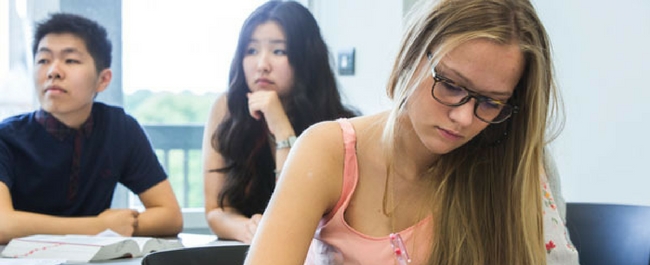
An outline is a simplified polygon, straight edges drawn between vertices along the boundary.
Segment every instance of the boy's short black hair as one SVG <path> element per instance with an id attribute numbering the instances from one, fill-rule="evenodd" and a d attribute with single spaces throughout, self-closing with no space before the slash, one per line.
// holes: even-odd
<path id="1" fill-rule="evenodd" d="M 45 20 L 37 24 L 36 30 L 34 35 L 33 52 L 35 57 L 39 43 L 46 35 L 52 33 L 56 34 L 69 33 L 74 35 L 84 40 L 87 49 L 94 60 L 97 71 L 98 72 L 111 67 L 111 55 L 112 45 L 108 37 L 106 29 L 94 21 L 76 14 L 62 13 L 55 13 Z"/>

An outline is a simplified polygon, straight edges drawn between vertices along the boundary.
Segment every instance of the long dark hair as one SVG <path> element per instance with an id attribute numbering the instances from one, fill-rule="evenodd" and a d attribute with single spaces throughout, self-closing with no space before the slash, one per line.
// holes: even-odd
<path id="1" fill-rule="evenodd" d="M 251 91 L 246 82 L 242 64 L 244 54 L 253 32 L 259 25 L 269 21 L 277 22 L 283 30 L 287 43 L 288 60 L 294 71 L 294 84 L 283 104 L 295 132 L 298 136 L 308 127 L 318 122 L 343 117 L 355 117 L 355 112 L 343 106 L 330 64 L 328 50 L 316 21 L 309 11 L 299 3 L 291 2 L 269 1 L 256 9 L 245 21 L 240 32 L 236 52 L 232 62 L 229 77 L 229 87 L 227 100 L 228 114 L 212 135 L 212 146 L 224 157 L 225 167 L 214 170 L 226 174 L 224 186 L 218 197 L 219 204 L 222 208 L 225 202 L 247 216 L 263 212 L 275 187 L 275 162 L 269 146 L 269 135 L 267 125 L 263 119 L 259 121 L 252 118 L 249 113 L 246 94 Z"/>

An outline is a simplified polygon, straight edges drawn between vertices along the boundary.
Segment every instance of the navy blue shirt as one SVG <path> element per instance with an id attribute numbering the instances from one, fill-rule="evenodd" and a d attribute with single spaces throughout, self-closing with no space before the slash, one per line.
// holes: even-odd
<path id="1" fill-rule="evenodd" d="M 61 216 L 90 216 L 97 215 L 110 207 L 114 190 L 118 182 L 124 185 L 136 194 L 140 194 L 167 178 L 143 130 L 134 118 L 125 113 L 123 109 L 96 102 L 93 106 L 91 116 L 78 130 L 66 129 L 64 125 L 42 110 L 8 118 L 0 124 L 0 180 L 6 184 L 11 194 L 14 210 L 33 212 Z"/>

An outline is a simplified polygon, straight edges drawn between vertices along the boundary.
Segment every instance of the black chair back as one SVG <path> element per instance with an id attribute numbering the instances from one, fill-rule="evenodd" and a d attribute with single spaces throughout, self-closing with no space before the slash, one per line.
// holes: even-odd
<path id="1" fill-rule="evenodd" d="M 151 253 L 145 256 L 142 261 L 142 265 L 226 265 L 239 265 L 243 264 L 249 247 L 248 245 L 227 245 L 225 246 L 216 246 L 194 247 L 162 251 Z"/>
<path id="2" fill-rule="evenodd" d="M 585 203 L 567 203 L 567 227 L 572 241 L 578 251 L 581 265 L 650 265 L 650 206 L 642 206 L 607 204 Z"/>

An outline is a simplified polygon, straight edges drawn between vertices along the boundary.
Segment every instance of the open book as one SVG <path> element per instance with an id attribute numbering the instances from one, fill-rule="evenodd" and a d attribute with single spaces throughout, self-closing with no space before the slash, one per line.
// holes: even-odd
<path id="1" fill-rule="evenodd" d="M 2 256 L 8 258 L 30 258 L 63 259 L 69 262 L 84 262 L 105 260 L 129 257 L 139 257 L 151 252 L 167 249 L 180 248 L 184 247 L 179 240 L 170 240 L 147 237 L 125 237 L 103 236 L 77 235 L 34 235 L 25 237 L 12 239 L 2 252 Z"/>

